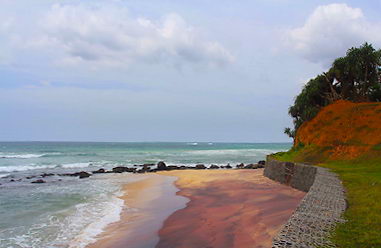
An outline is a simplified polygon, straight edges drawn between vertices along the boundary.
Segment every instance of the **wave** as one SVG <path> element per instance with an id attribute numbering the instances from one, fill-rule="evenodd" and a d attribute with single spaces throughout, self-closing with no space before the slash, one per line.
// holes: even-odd
<path id="1" fill-rule="evenodd" d="M 0 178 L 3 178 L 9 176 L 11 174 L 0 174 Z"/>
<path id="2" fill-rule="evenodd" d="M 69 244 L 68 248 L 83 248 L 96 241 L 96 236 L 102 233 L 107 226 L 112 223 L 116 222 L 120 220 L 121 213 L 124 206 L 124 200 L 118 197 L 122 196 L 122 192 L 118 192 L 118 193 L 114 195 L 110 201 L 104 204 L 103 212 L 101 211 L 103 216 L 97 219 L 93 222 L 86 226 L 86 228 L 79 233 Z M 81 209 L 90 207 L 85 204 L 79 204 L 77 207 L 77 212 L 80 213 L 83 211 Z M 81 218 L 81 213 L 77 217 Z"/>
<path id="3" fill-rule="evenodd" d="M 0 154 L 0 158 L 13 158 L 22 159 L 37 158 L 42 157 L 48 154 Z"/>
<path id="4" fill-rule="evenodd" d="M 94 165 L 91 163 L 88 162 L 84 163 L 75 163 L 63 164 L 59 167 L 66 168 L 84 168 Z"/>
<path id="5" fill-rule="evenodd" d="M 199 144 L 196 142 L 193 143 L 187 143 L 187 145 L 196 146 Z"/>
<path id="6" fill-rule="evenodd" d="M 99 164 L 95 164 L 88 162 L 84 163 L 73 163 L 58 165 L 57 164 L 53 165 L 37 165 L 31 164 L 27 165 L 7 166 L 0 166 L 0 172 L 19 172 L 33 170 L 45 169 L 64 168 L 68 169 L 73 168 L 84 168 L 92 166 L 96 166 Z"/>
<path id="7" fill-rule="evenodd" d="M 234 155 L 238 154 L 243 155 L 241 154 L 250 155 L 265 155 L 280 151 L 283 151 L 279 149 L 253 149 L 221 149 L 219 150 L 202 150 L 192 151 L 188 151 L 188 153 L 200 155 Z"/>
<path id="8" fill-rule="evenodd" d="M 0 172 L 17 172 L 33 170 L 40 169 L 50 169 L 55 168 L 58 166 L 56 165 L 43 165 L 39 166 L 35 165 L 21 165 L 17 166 L 1 166 L 0 168 Z"/>

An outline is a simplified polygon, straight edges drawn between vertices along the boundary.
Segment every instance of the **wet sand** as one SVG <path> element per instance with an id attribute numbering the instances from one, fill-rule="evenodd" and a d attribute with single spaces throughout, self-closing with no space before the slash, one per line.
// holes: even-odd
<path id="1" fill-rule="evenodd" d="M 125 202 L 126 208 L 123 210 L 120 221 L 112 224 L 107 227 L 104 233 L 97 237 L 98 241 L 88 246 L 90 248 L 142 248 L 155 247 L 159 240 L 157 232 L 162 226 L 165 219 L 171 214 L 177 210 L 185 207 L 189 199 L 176 195 L 177 189 L 174 184 L 176 178 L 174 177 L 151 174 L 147 175 L 133 175 L 142 179 L 132 183 L 125 184 L 123 190 L 126 193 L 121 197 Z"/>
<path id="2" fill-rule="evenodd" d="M 201 171 L 176 171 L 161 173 L 163 175 L 169 175 L 178 177 L 176 184 L 181 190 L 178 194 L 185 196 L 191 200 L 184 209 L 178 210 L 166 220 L 163 227 L 159 232 L 160 240 L 156 248 L 190 248 L 194 247 L 201 248 L 227 248 L 270 247 L 273 238 L 291 215 L 303 197 L 305 193 L 274 182 L 263 176 L 263 170 L 203 170 Z"/>
<path id="3" fill-rule="evenodd" d="M 277 183 L 263 176 L 263 169 L 255 170 L 191 170 L 162 172 L 148 175 L 146 179 L 133 183 L 127 184 L 124 189 L 129 193 L 123 197 L 127 206 L 134 208 L 125 210 L 120 221 L 109 226 L 96 243 L 88 247 L 93 248 L 154 248 L 236 248 L 259 247 L 271 247 L 272 239 L 291 215 L 303 197 L 305 193 Z"/>

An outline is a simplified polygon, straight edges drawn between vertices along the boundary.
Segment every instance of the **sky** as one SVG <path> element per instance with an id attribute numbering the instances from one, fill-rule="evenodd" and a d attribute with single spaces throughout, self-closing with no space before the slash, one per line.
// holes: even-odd
<path id="1" fill-rule="evenodd" d="M 381 0 L 356 1 L 296 0 L 195 0 L 191 1 L 169 0 L 81 0 L 40 0 L 36 1 L 20 0 L 0 0 L 0 141 L 165 141 L 262 142 L 291 142 L 282 130 L 293 123 L 287 112 L 295 97 L 309 79 L 326 70 L 336 57 L 344 56 L 348 48 L 368 42 L 381 49 Z"/>

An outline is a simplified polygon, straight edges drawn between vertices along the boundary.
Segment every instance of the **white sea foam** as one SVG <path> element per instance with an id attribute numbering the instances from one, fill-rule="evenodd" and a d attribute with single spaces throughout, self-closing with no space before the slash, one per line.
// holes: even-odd
<path id="1" fill-rule="evenodd" d="M 48 154 L 4 154 L 0 153 L 0 158 L 13 158 L 22 159 L 37 158 L 42 157 Z"/>
<path id="2" fill-rule="evenodd" d="M 0 178 L 6 177 L 10 175 L 11 174 L 0 174 Z"/>
<path id="3" fill-rule="evenodd" d="M 194 143 L 187 143 L 188 145 L 197 146 L 199 144 L 196 142 L 192 142 Z"/>
<path id="4" fill-rule="evenodd" d="M 235 154 L 244 155 L 264 155 L 272 153 L 277 152 L 277 150 L 263 149 L 221 149 L 219 150 L 202 150 L 192 151 L 188 151 L 188 153 L 202 155 L 225 155 L 223 154 L 230 155 L 237 155 Z"/>
<path id="5" fill-rule="evenodd" d="M 49 169 L 54 168 L 57 166 L 55 165 L 39 165 L 41 166 L 31 164 L 30 165 L 26 165 L 10 166 L 1 166 L 0 168 L 0 172 L 17 172 L 33 170 L 40 169 Z"/>
<path id="6" fill-rule="evenodd" d="M 91 166 L 89 165 L 94 165 L 91 163 L 88 162 L 84 163 L 74 163 L 64 164 L 60 167 L 65 168 L 85 168 Z"/>
<path id="7" fill-rule="evenodd" d="M 87 225 L 84 230 L 81 231 L 69 244 L 69 248 L 83 248 L 90 244 L 95 242 L 98 235 L 102 233 L 107 226 L 112 223 L 116 222 L 120 220 L 120 216 L 124 205 L 124 201 L 118 197 L 122 195 L 121 191 L 113 196 L 113 198 L 109 202 L 105 203 L 101 216 L 93 222 Z M 83 208 L 87 208 L 87 204 L 80 204 L 77 206 L 79 215 L 81 214 Z"/>

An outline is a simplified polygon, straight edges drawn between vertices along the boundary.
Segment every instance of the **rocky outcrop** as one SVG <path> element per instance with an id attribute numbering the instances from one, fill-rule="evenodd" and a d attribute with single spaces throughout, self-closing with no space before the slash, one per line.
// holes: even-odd
<path id="1" fill-rule="evenodd" d="M 132 168 L 121 166 L 117 166 L 119 167 L 115 167 L 111 170 L 115 173 L 131 172 L 133 172 L 137 169 L 136 168 Z"/>
<path id="2" fill-rule="evenodd" d="M 206 166 L 203 164 L 197 164 L 195 168 L 198 169 L 206 169 Z"/>
<path id="3" fill-rule="evenodd" d="M 157 169 L 160 170 L 166 170 L 167 169 L 167 165 L 162 161 L 160 161 L 157 165 Z"/>
<path id="4" fill-rule="evenodd" d="M 30 182 L 34 184 L 39 184 L 46 183 L 44 180 L 40 179 L 37 180 Z"/>

